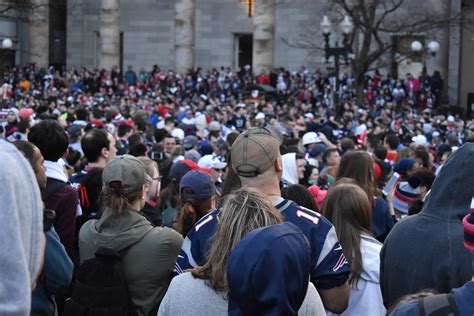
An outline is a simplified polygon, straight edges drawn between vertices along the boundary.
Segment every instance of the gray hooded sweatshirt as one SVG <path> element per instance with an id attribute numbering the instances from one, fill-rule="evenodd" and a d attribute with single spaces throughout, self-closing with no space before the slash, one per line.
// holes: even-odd
<path id="1" fill-rule="evenodd" d="M 14 146 L 0 139 L 0 280 L 0 315 L 7 316 L 28 315 L 30 311 L 32 285 L 39 273 L 44 249 L 42 245 L 43 226 L 42 222 L 43 212 L 41 197 L 38 185 L 30 164 Z"/>
<path id="2" fill-rule="evenodd" d="M 155 314 L 171 280 L 172 271 L 182 244 L 182 236 L 170 228 L 155 227 L 143 216 L 132 210 L 124 210 L 119 216 L 113 209 L 105 209 L 103 214 L 99 220 L 91 220 L 85 223 L 80 230 L 79 237 L 80 258 L 81 262 L 94 257 L 97 250 L 102 247 L 113 249 L 119 252 L 125 250 L 122 260 L 124 273 L 131 299 L 134 305 L 134 315 L 146 315 Z"/>
<path id="3" fill-rule="evenodd" d="M 471 254 L 463 246 L 463 233 L 462 218 L 469 213 L 471 200 L 474 195 L 474 144 L 468 142 L 455 152 L 448 160 L 433 184 L 422 210 L 419 214 L 408 217 L 395 225 L 386 239 L 381 252 L 381 285 L 385 307 L 388 307 L 403 295 L 412 294 L 424 289 L 434 289 L 442 293 L 447 293 L 453 288 L 459 287 L 472 278 Z"/>

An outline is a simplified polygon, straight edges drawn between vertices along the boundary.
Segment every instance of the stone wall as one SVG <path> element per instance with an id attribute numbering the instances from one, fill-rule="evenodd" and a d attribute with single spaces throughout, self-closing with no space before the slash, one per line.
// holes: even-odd
<path id="1" fill-rule="evenodd" d="M 173 64 L 174 44 L 174 0 L 142 0 L 126 1 L 122 0 L 120 10 L 120 30 L 123 34 L 123 64 L 124 68 L 131 64 L 137 71 L 141 66 L 150 69 L 155 63 L 165 69 L 171 68 Z M 99 26 L 100 1 L 84 0 L 76 0 L 77 4 L 68 13 L 67 46 L 67 66 L 77 66 L 96 67 L 98 63 L 98 41 L 97 34 Z"/>
<path id="2" fill-rule="evenodd" d="M 248 17 L 245 6 L 237 0 L 200 0 L 196 2 L 196 13 L 195 28 L 196 32 L 195 41 L 195 66 L 199 66 L 208 69 L 214 67 L 227 66 L 234 67 L 236 62 L 235 57 L 235 43 L 234 34 L 241 34 L 245 33 L 250 34 L 253 32 L 252 19 Z"/>
<path id="3" fill-rule="evenodd" d="M 306 38 L 315 44 L 322 44 L 323 38 L 319 30 L 319 25 L 322 19 L 324 5 L 323 1 L 287 0 L 279 0 L 276 6 L 275 33 L 275 66 L 281 66 L 293 70 L 298 70 L 303 64 L 311 69 L 322 68 L 326 68 L 322 61 L 323 57 L 322 51 L 303 49 L 293 46 L 300 46 Z M 314 14 L 320 12 L 321 14 Z"/>
<path id="4" fill-rule="evenodd" d="M 121 32 L 123 32 L 123 66 L 132 65 L 136 71 L 141 67 L 150 70 L 153 64 L 157 64 L 164 69 L 175 68 L 175 0 L 122 0 L 120 11 Z M 206 69 L 223 66 L 235 67 L 237 63 L 236 35 L 253 33 L 253 18 L 248 17 L 245 5 L 238 0 L 195 0 L 194 45 L 194 66 Z M 291 70 L 297 70 L 302 64 L 313 70 L 320 68 L 325 71 L 327 66 L 323 62 L 323 51 L 302 49 L 291 47 L 287 42 L 294 42 L 302 38 L 310 38 L 314 43 L 323 45 L 319 26 L 327 5 L 327 1 L 289 0 L 275 0 L 274 40 L 273 63 L 274 67 L 284 67 Z M 74 0 L 75 5 L 68 14 L 67 55 L 68 66 L 96 66 L 98 62 L 98 51 L 97 34 L 99 26 L 100 1 L 88 0 Z M 435 57 L 428 57 L 426 61 L 429 73 L 438 68 L 447 82 L 448 72 L 447 63 L 454 59 L 453 50 L 448 43 L 448 34 L 441 31 L 439 40 L 442 51 Z M 456 71 L 449 70 L 450 81 Z M 334 24 L 335 32 L 340 33 L 338 26 Z M 434 2 L 442 0 L 429 0 L 430 7 Z"/>
<path id="5" fill-rule="evenodd" d="M 124 68 L 131 64 L 136 71 L 141 67 L 150 70 L 153 65 L 157 64 L 163 69 L 169 69 L 173 67 L 174 61 L 174 32 L 175 0 L 139 0 L 129 1 L 122 1 L 121 16 L 121 25 L 124 38 Z"/>
<path id="6" fill-rule="evenodd" d="M 67 66 L 86 67 L 98 67 L 98 35 L 99 27 L 100 1 L 80 0 L 68 0 L 68 6 L 72 8 L 68 11 L 67 26 Z M 72 6 L 73 1 L 76 5 Z"/>

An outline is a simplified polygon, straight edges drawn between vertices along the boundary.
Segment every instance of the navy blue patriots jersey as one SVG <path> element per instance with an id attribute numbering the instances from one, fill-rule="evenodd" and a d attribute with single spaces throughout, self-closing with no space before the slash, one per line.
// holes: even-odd
<path id="1" fill-rule="evenodd" d="M 284 200 L 274 206 L 279 210 L 286 220 L 298 226 L 311 243 L 312 254 L 311 256 L 312 260 L 311 281 L 318 289 L 328 289 L 340 286 L 347 281 L 350 271 L 350 267 L 343 253 L 333 226 L 323 215 L 303 207 L 290 200 Z M 204 265 L 206 258 L 206 253 L 209 248 L 208 241 L 217 227 L 219 210 L 216 210 L 209 213 L 198 221 L 190 231 L 184 241 L 175 266 L 175 272 L 179 274 L 188 269 Z"/>

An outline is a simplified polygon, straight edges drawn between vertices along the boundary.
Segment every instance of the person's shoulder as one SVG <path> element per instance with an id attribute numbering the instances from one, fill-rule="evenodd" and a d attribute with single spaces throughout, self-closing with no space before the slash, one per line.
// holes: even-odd
<path id="1" fill-rule="evenodd" d="M 384 206 L 388 206 L 388 204 L 385 199 L 381 198 L 383 197 L 377 196 L 379 197 L 375 197 L 375 204 L 376 208 L 377 206 L 381 207 Z"/>
<path id="2" fill-rule="evenodd" d="M 379 215 L 383 215 L 390 212 L 389 206 L 385 199 L 384 199 L 381 197 L 377 197 L 374 199 L 374 203 L 373 212 Z"/>
<path id="3" fill-rule="evenodd" d="M 392 228 L 383 243 L 382 248 L 382 253 L 387 254 L 398 255 L 401 250 L 405 247 L 413 247 L 414 245 L 418 246 L 420 241 L 426 238 L 426 232 L 420 230 L 420 223 L 419 218 L 420 214 L 413 215 L 403 218 L 396 223 Z"/>
<path id="4" fill-rule="evenodd" d="M 216 210 L 210 212 L 204 216 L 198 221 L 197 221 L 189 232 L 187 236 L 188 238 L 193 239 L 193 237 L 198 236 L 211 235 L 214 231 L 214 229 L 218 222 L 218 215 L 220 211 L 220 209 L 216 209 Z"/>
<path id="5" fill-rule="evenodd" d="M 205 280 L 198 278 L 194 277 L 191 272 L 185 272 L 174 277 L 171 282 L 168 291 L 171 291 L 172 295 L 176 296 L 175 300 L 182 300 L 183 302 L 187 302 L 188 298 L 192 296 L 197 299 L 202 303 L 207 300 L 209 304 L 217 304 L 223 300 L 222 296 L 207 285 L 206 286 Z"/>
<path id="6" fill-rule="evenodd" d="M 421 214 L 414 214 L 416 215 L 407 216 L 398 221 L 396 225 L 394 225 L 390 232 L 389 236 L 388 234 L 386 241 L 387 240 L 391 239 L 389 237 L 393 238 L 396 237 L 403 235 L 407 232 L 413 233 L 415 232 L 415 228 L 418 227 L 420 218 L 421 218 Z"/>
<path id="7" fill-rule="evenodd" d="M 204 285 L 204 280 L 200 279 L 194 277 L 191 272 L 185 272 L 174 277 L 171 282 L 170 284 L 170 288 L 172 288 L 175 290 L 181 288 L 191 288 L 192 286 L 193 285 L 200 286 L 201 284 Z"/>
<path id="8" fill-rule="evenodd" d="M 86 221 L 81 227 L 79 231 L 79 236 L 78 236 L 80 241 L 84 241 L 90 237 L 92 233 L 92 228 L 94 224 L 98 221 L 96 219 L 93 219 Z"/>
<path id="9" fill-rule="evenodd" d="M 194 277 L 190 272 L 186 272 L 177 276 L 172 279 L 164 300 L 168 302 L 171 314 L 183 315 L 192 314 L 200 315 L 206 313 L 213 315 L 223 315 L 227 314 L 227 306 L 228 302 L 224 299 L 224 296 L 215 291 L 210 287 L 206 285 L 204 280 Z M 188 304 L 190 297 L 193 297 L 195 305 Z"/>
<path id="10" fill-rule="evenodd" d="M 78 172 L 73 174 L 72 175 L 69 180 L 70 183 L 73 184 L 79 184 L 84 176 L 88 173 L 83 170 L 82 170 Z"/>
<path id="11" fill-rule="evenodd" d="M 163 243 L 179 243 L 180 247 L 183 240 L 182 236 L 176 231 L 174 229 L 166 227 L 154 227 L 144 238 L 153 240 L 152 241 L 152 242 L 156 239 Z"/>
<path id="12" fill-rule="evenodd" d="M 63 183 L 65 184 L 57 190 L 57 192 L 52 194 L 52 196 L 56 196 L 56 197 L 60 196 L 66 198 L 70 198 L 78 200 L 78 194 L 76 189 L 71 185 L 67 183 Z"/>
<path id="13" fill-rule="evenodd" d="M 378 251 L 382 248 L 382 243 L 377 240 L 374 237 L 364 234 L 362 235 L 361 236 L 361 244 L 366 247 L 373 250 Z"/>
<path id="14" fill-rule="evenodd" d="M 303 227 L 307 228 L 311 227 L 326 228 L 327 230 L 331 229 L 332 225 L 326 217 L 322 214 L 299 205 L 297 203 L 290 200 L 285 200 L 275 207 L 281 212 L 287 221 L 291 222 L 297 226 L 301 228 Z"/>

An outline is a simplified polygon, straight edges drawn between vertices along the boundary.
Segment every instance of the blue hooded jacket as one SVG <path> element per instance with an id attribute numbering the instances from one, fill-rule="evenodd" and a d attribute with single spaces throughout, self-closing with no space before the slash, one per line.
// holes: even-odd
<path id="1" fill-rule="evenodd" d="M 251 232 L 242 239 L 232 252 L 229 258 L 227 269 L 227 275 L 229 287 L 229 305 L 228 314 L 233 316 L 242 315 L 297 315 L 305 297 L 308 286 L 311 264 L 311 253 L 308 242 L 303 233 L 293 224 L 287 223 L 261 228 Z"/>
<path id="2" fill-rule="evenodd" d="M 71 282 L 73 271 L 73 263 L 69 258 L 64 247 L 61 243 L 58 235 L 52 226 L 45 234 L 46 240 L 45 255 L 44 260 L 43 275 L 38 283 L 36 288 L 32 294 L 32 302 L 31 315 L 55 315 L 55 304 L 53 300 L 53 296 L 59 289 L 67 287 Z"/>
<path id="3" fill-rule="evenodd" d="M 452 291 L 456 310 L 457 309 L 458 315 L 463 316 L 470 316 L 474 315 L 474 304 L 472 303 L 472 299 L 474 296 L 474 281 L 470 281 L 460 288 L 454 289 Z M 424 316 L 420 312 L 419 300 L 412 300 L 400 306 L 394 310 L 391 316 Z M 438 298 L 440 296 L 434 296 Z"/>
<path id="4" fill-rule="evenodd" d="M 388 307 L 404 295 L 412 294 L 424 289 L 434 289 L 441 293 L 448 293 L 452 288 L 456 288 L 471 280 L 472 272 L 471 255 L 463 245 L 464 235 L 462 223 L 462 218 L 469 212 L 471 200 L 474 195 L 474 143 L 467 143 L 453 153 L 447 161 L 433 184 L 430 192 L 426 198 L 422 211 L 401 221 L 394 226 L 384 243 L 381 253 L 381 267 L 380 280 L 385 307 Z"/>

